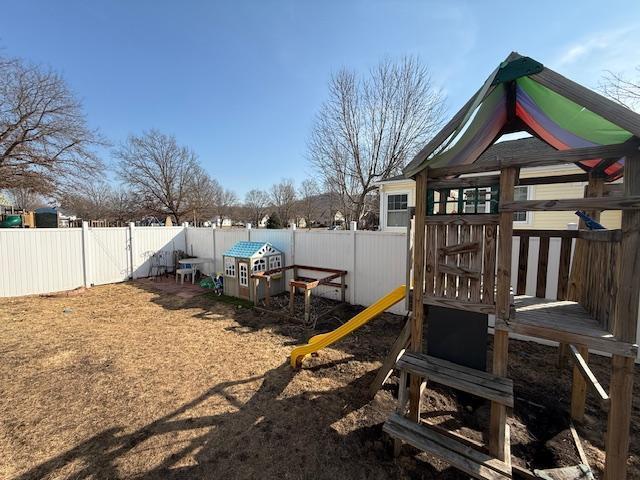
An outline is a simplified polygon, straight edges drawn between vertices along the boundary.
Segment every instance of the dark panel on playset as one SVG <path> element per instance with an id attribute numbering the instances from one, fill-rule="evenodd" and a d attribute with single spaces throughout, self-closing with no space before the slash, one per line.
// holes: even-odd
<path id="1" fill-rule="evenodd" d="M 428 323 L 427 350 L 429 355 L 482 371 L 486 371 L 488 315 L 484 314 L 435 306 L 428 306 Z"/>

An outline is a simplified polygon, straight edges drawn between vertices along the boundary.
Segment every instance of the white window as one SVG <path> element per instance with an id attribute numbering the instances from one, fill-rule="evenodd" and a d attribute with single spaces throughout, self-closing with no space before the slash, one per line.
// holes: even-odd
<path id="1" fill-rule="evenodd" d="M 387 196 L 387 227 L 406 227 L 408 223 L 408 194 L 391 194 Z"/>
<path id="2" fill-rule="evenodd" d="M 518 201 L 521 200 L 525 200 L 529 199 L 529 186 L 516 186 L 514 190 L 514 200 Z M 529 212 L 523 211 L 519 212 L 514 212 L 513 217 L 513 222 L 524 223 L 529 223 Z"/>
<path id="3" fill-rule="evenodd" d="M 248 287 L 248 267 L 246 263 L 239 263 L 239 282 L 240 286 Z"/>
<path id="4" fill-rule="evenodd" d="M 274 255 L 269 258 L 269 270 L 272 270 L 281 268 L 282 264 L 282 256 L 280 255 Z"/>
<path id="5" fill-rule="evenodd" d="M 236 276 L 235 269 L 235 258 L 229 257 L 225 257 L 225 261 L 224 266 L 225 270 L 225 275 L 230 277 L 234 277 Z"/>
<path id="6" fill-rule="evenodd" d="M 253 272 L 258 272 L 265 271 L 266 269 L 266 261 L 264 258 L 260 258 L 262 259 L 255 260 L 253 264 Z"/>

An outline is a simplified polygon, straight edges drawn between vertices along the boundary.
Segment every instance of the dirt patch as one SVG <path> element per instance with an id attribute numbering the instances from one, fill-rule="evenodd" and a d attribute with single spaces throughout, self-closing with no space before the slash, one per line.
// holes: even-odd
<path id="1" fill-rule="evenodd" d="M 216 301 L 207 295 L 186 299 L 129 284 L 94 287 L 77 297 L 3 299 L 0 309 L 0 478 L 256 478 L 423 478 L 460 479 L 468 477 L 438 461 L 409 449 L 396 461 L 381 425 L 395 406 L 397 387 L 395 377 L 370 401 L 366 390 L 383 358 L 402 327 L 403 318 L 385 314 L 336 345 L 305 361 L 305 368 L 295 373 L 286 361 L 291 348 L 317 332 L 276 317 Z M 509 376 L 515 380 L 516 405 L 511 419 L 513 452 L 521 466 L 540 468 L 577 463 L 577 456 L 569 435 L 567 413 L 570 396 L 570 371 L 556 368 L 556 349 L 513 340 L 510 344 Z M 488 422 L 488 406 L 484 402 L 435 386 L 426 391 L 424 417 L 481 441 Z M 586 426 L 578 427 L 593 467 L 602 468 L 606 415 L 589 395 Z M 639 378 L 636 378 L 632 427 L 630 479 L 640 477 Z M 609 359 L 591 356 L 591 366 L 606 389 L 609 377 Z M 325 331 L 359 310 L 353 307 L 339 318 L 318 326 Z"/>
<path id="2" fill-rule="evenodd" d="M 309 326 L 315 326 L 315 328 L 321 330 L 326 328 L 330 330 L 332 325 L 338 325 L 347 321 L 350 317 L 348 314 L 350 310 L 349 305 L 339 301 L 311 294 Z M 295 322 L 305 324 L 304 316 L 305 310 L 304 295 L 297 293 L 294 297 L 293 313 L 291 312 L 290 305 L 290 298 L 289 293 L 282 293 L 270 298 L 269 307 L 265 304 L 264 300 L 260 302 L 260 308 L 266 311 L 274 313 L 282 318 L 288 318 Z"/>

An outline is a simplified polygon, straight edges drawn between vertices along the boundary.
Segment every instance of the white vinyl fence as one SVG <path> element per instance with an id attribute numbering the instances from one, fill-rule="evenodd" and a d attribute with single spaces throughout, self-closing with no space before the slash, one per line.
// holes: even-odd
<path id="1" fill-rule="evenodd" d="M 78 287 L 114 283 L 149 276 L 152 254 L 163 251 L 170 260 L 174 251 L 181 250 L 189 255 L 212 259 L 201 269 L 208 274 L 222 272 L 222 255 L 238 241 L 245 240 L 269 242 L 285 254 L 285 263 L 342 269 L 348 272 L 346 279 L 349 303 L 368 306 L 394 288 L 406 282 L 406 234 L 389 232 L 300 230 L 226 229 L 180 227 L 144 227 L 90 228 L 86 225 L 82 228 L 52 229 L 0 229 L 0 297 L 15 296 L 63 291 Z M 526 294 L 535 295 L 537 273 L 536 269 L 539 239 L 530 239 Z M 547 282 L 547 298 L 554 299 L 558 281 L 556 269 L 549 268 Z M 551 239 L 549 251 L 549 265 L 558 264 L 560 246 L 559 239 Z M 338 299 L 338 289 L 320 286 L 317 293 Z M 518 255 L 514 254 L 512 264 L 512 284 L 517 280 Z M 519 238 L 514 237 L 513 251 L 518 252 Z M 401 312 L 405 306 L 399 305 L 394 311 Z"/>
<path id="2" fill-rule="evenodd" d="M 190 255 L 212 259 L 202 266 L 206 274 L 222 272 L 222 255 L 238 241 L 245 240 L 269 242 L 284 253 L 286 265 L 294 264 L 343 269 L 347 271 L 347 297 L 351 303 L 367 306 L 394 288 L 406 282 L 406 233 L 359 231 L 232 229 L 177 227 L 148 227 L 90 228 L 86 225 L 81 228 L 59 229 L 0 229 L 0 296 L 15 296 L 46 293 L 67 290 L 82 286 L 109 284 L 149 276 L 151 255 L 163 251 L 169 264 L 174 251 L 181 250 Z M 547 284 L 547 298 L 554 298 L 557 285 L 557 271 L 550 267 Z M 535 294 L 537 268 L 529 268 L 527 278 L 527 294 Z M 556 264 L 560 246 L 556 238 L 551 240 L 549 255 L 549 265 Z M 336 288 L 320 287 L 314 292 L 337 300 L 339 293 Z M 537 238 L 531 238 L 529 266 L 537 265 Z M 513 285 L 517 279 L 518 254 L 513 256 Z M 401 303 L 392 310 L 398 314 L 405 310 Z M 518 252 L 519 238 L 514 239 L 514 252 Z"/>
<path id="3" fill-rule="evenodd" d="M 286 266 L 293 264 L 342 269 L 347 271 L 347 298 L 350 303 L 367 306 L 406 281 L 406 259 L 407 241 L 405 233 L 358 231 L 328 231 L 194 228 L 182 226 L 176 227 L 145 227 L 89 228 L 86 224 L 81 228 L 51 229 L 0 229 L 0 298 L 63 291 L 81 287 L 113 283 L 149 276 L 152 254 L 163 251 L 168 262 L 172 263 L 173 251 L 181 250 L 190 255 L 212 259 L 201 267 L 206 274 L 222 272 L 222 255 L 238 241 L 245 240 L 269 242 L 284 253 Z M 555 299 L 558 282 L 558 269 L 550 267 L 558 264 L 560 252 L 560 239 L 552 238 L 549 245 L 546 298 Z M 530 237 L 525 293 L 535 296 L 540 238 Z M 513 237 L 512 286 L 517 284 L 519 237 Z M 320 287 L 313 293 L 336 299 L 340 297 L 338 288 Z M 395 313 L 405 313 L 405 305 L 401 302 L 390 310 Z"/>

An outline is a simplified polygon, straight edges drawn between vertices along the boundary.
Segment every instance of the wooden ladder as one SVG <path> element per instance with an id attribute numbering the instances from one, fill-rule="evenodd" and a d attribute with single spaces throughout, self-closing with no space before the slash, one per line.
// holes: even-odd
<path id="1" fill-rule="evenodd" d="M 421 450 L 431 453 L 462 471 L 478 479 L 512 479 L 512 471 L 510 459 L 509 427 L 505 425 L 505 461 L 492 457 L 480 446 L 474 446 L 472 441 L 465 439 L 454 433 L 444 431 L 436 426 L 423 423 L 417 423 L 405 417 L 407 398 L 407 378 L 409 374 L 451 387 L 513 408 L 513 382 L 509 379 L 426 355 L 413 352 L 404 352 L 396 364 L 400 372 L 400 384 L 398 398 L 398 411 L 391 416 L 383 426 L 383 430 L 396 439 L 396 453 L 398 453 L 400 442 L 405 442 Z"/>

